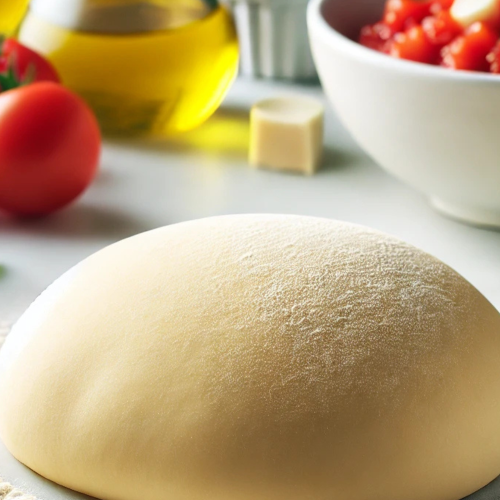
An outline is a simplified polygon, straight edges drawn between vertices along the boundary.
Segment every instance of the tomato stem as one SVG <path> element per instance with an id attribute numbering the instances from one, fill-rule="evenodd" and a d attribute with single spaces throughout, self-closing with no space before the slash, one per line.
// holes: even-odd
<path id="1" fill-rule="evenodd" d="M 28 85 L 34 82 L 36 78 L 36 67 L 31 63 L 27 68 L 22 78 L 16 69 L 17 67 L 16 54 L 13 53 L 9 56 L 5 71 L 0 72 L 0 93 L 27 85 Z M 3 43 L 3 39 L 0 43 Z"/>

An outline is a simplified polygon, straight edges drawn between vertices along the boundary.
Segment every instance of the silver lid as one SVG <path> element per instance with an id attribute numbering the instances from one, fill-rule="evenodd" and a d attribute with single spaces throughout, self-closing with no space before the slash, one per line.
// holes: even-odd
<path id="1" fill-rule="evenodd" d="M 41 18 L 53 24 L 67 29 L 91 32 L 122 34 L 164 30 L 181 27 L 203 18 L 210 14 L 218 5 L 218 0 L 56 0 L 31 0 L 31 12 Z"/>

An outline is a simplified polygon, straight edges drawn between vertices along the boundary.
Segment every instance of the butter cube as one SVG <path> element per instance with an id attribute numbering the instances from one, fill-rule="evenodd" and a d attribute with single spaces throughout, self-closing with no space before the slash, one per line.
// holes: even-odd
<path id="1" fill-rule="evenodd" d="M 256 103 L 253 107 L 251 113 L 250 164 L 255 167 L 265 167 L 273 169 L 290 171 L 310 175 L 318 169 L 321 162 L 323 149 L 324 107 L 322 103 L 312 98 L 301 96 L 292 96 L 280 98 L 269 99 Z"/>
<path id="2" fill-rule="evenodd" d="M 496 0 L 455 0 L 451 8 L 450 12 L 453 19 L 464 27 L 469 26 L 475 22 L 493 22 L 498 21 L 500 14 L 500 3 Z"/>

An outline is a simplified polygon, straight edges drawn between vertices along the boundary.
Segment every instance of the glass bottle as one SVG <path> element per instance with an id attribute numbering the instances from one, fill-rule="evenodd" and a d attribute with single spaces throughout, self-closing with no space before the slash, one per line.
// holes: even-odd
<path id="1" fill-rule="evenodd" d="M 29 2 L 29 0 L 0 0 L 0 35 L 5 36 L 10 36 L 17 28 L 21 19 L 25 12 Z"/>
<path id="2" fill-rule="evenodd" d="M 238 43 L 231 15 L 217 0 L 32 0 L 29 12 L 21 26 L 19 36 L 21 42 L 45 55 L 59 71 L 64 83 L 82 96 L 94 109 L 104 131 L 113 134 L 168 134 L 192 129 L 208 118 L 218 107 L 237 72 L 238 64 Z"/>

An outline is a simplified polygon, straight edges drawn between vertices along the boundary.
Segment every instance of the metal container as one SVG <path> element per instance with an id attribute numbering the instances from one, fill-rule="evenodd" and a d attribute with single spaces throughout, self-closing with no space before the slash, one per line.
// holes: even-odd
<path id="1" fill-rule="evenodd" d="M 317 76 L 309 45 L 306 20 L 307 0 L 223 0 L 233 11 L 238 32 L 240 47 L 240 70 L 242 75 L 260 78 L 281 79 L 298 81 L 315 80 Z"/>

